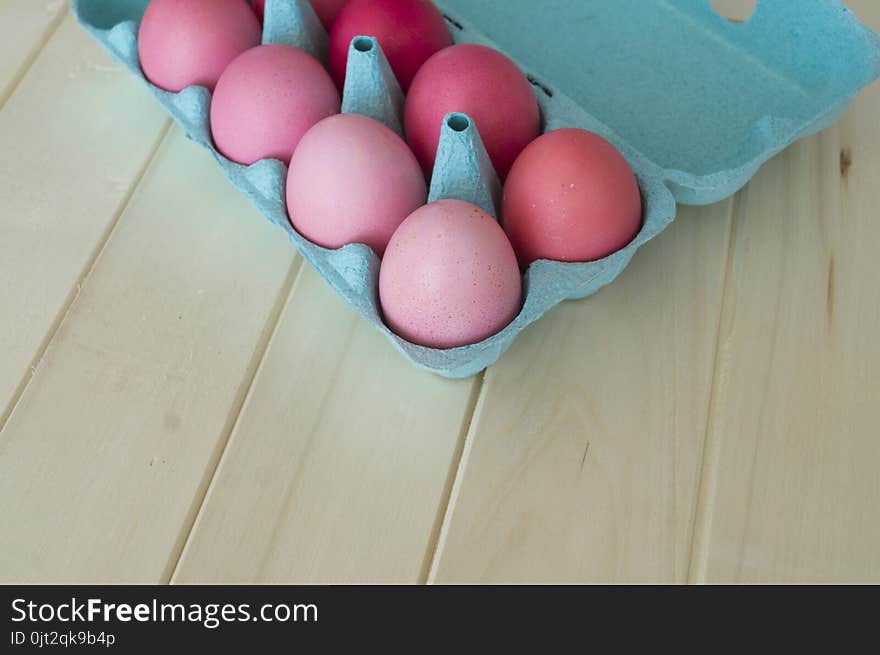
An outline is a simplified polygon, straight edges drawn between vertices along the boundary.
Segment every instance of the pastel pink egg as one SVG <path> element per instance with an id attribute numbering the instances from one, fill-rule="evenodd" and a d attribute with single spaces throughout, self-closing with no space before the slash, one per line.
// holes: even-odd
<path id="1" fill-rule="evenodd" d="M 443 117 L 450 112 L 464 112 L 473 119 L 496 170 L 503 180 L 518 155 L 540 132 L 540 111 L 530 83 L 514 62 L 496 50 L 481 45 L 461 44 L 442 50 L 429 59 L 419 71 L 410 89 L 405 108 L 405 123 L 407 140 L 427 173 L 431 171 L 436 155 Z"/>
<path id="2" fill-rule="evenodd" d="M 539 259 L 573 262 L 587 262 L 603 258 L 626 246 L 638 233 L 642 220 L 642 203 L 637 179 L 627 162 L 614 146 L 598 135 L 581 129 L 568 128 L 549 132 L 531 143 L 516 160 L 504 187 L 502 208 L 503 226 L 524 268 Z"/>
<path id="3" fill-rule="evenodd" d="M 232 62 L 218 81 L 212 101 L 210 116 L 212 133 L 217 149 L 229 159 L 247 166 L 268 157 L 288 163 L 302 136 L 316 123 L 340 111 L 340 96 L 330 77 L 317 60 L 297 48 L 283 45 L 265 45 L 248 50 Z"/>
<path id="4" fill-rule="evenodd" d="M 326 248 L 338 248 L 351 243 L 365 243 L 381 258 L 394 232 L 407 217 L 426 202 L 427 190 L 423 175 L 416 159 L 402 139 L 382 123 L 357 114 L 341 114 L 324 119 L 309 130 L 299 143 L 290 164 L 286 191 L 289 217 L 295 229 L 311 241 Z"/>
<path id="5" fill-rule="evenodd" d="M 344 85 L 349 47 L 353 38 L 357 36 L 371 36 L 377 39 L 402 89 L 406 91 L 420 67 L 436 52 L 452 44 L 452 37 L 439 10 L 428 0 L 351 0 L 341 9 L 330 32 L 329 67 L 340 88 Z"/>
<path id="6" fill-rule="evenodd" d="M 443 200 L 422 207 L 407 218 L 391 239 L 381 266 L 379 286 L 381 305 L 387 325 L 397 334 L 410 342 L 438 349 L 446 349 L 479 342 L 499 332 L 515 318 L 521 307 L 521 278 L 515 255 L 503 231 L 492 217 L 472 204 L 456 200 Z"/>
<path id="7" fill-rule="evenodd" d="M 325 29 L 329 31 L 336 16 L 348 0 L 310 0 L 310 3 Z M 253 0 L 253 4 L 259 18 L 262 20 L 264 15 L 266 0 Z"/>
<path id="8" fill-rule="evenodd" d="M 152 0 L 146 10 L 138 32 L 138 50 L 142 70 L 149 81 L 167 91 L 177 93 L 190 86 L 197 85 L 213 89 L 219 78 L 230 62 L 243 52 L 259 44 L 261 40 L 260 24 L 244 0 Z"/>

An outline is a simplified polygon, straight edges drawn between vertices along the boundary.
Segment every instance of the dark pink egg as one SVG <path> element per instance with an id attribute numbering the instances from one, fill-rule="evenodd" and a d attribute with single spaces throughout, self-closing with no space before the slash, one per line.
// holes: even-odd
<path id="1" fill-rule="evenodd" d="M 371 36 L 377 39 L 401 87 L 406 91 L 420 68 L 434 53 L 452 44 L 452 38 L 440 12 L 429 0 L 351 0 L 340 11 L 334 23 L 330 35 L 329 68 L 341 89 L 344 84 L 349 46 L 355 36 Z"/>
<path id="2" fill-rule="evenodd" d="M 261 40 L 260 24 L 244 0 L 152 0 L 146 10 L 138 32 L 138 48 L 141 67 L 148 80 L 164 90 L 177 93 L 190 86 L 197 85 L 213 89 L 222 73 L 233 59 L 246 50 L 259 44 Z"/>
<path id="3" fill-rule="evenodd" d="M 446 349 L 480 342 L 505 328 L 517 315 L 521 307 L 521 277 L 515 254 L 503 231 L 495 220 L 483 210 L 469 203 L 457 200 L 443 200 L 423 206 L 408 217 L 394 234 L 386 250 L 380 271 L 380 300 L 386 324 L 397 334 L 410 342 L 433 348 Z"/>
<path id="4" fill-rule="evenodd" d="M 217 149 L 230 160 L 247 165 L 269 157 L 288 163 L 302 136 L 317 122 L 340 111 L 340 96 L 332 80 L 318 61 L 299 49 L 284 45 L 265 45 L 248 50 L 232 62 L 218 81 L 212 101 L 210 114 L 211 130 Z"/>
<path id="5" fill-rule="evenodd" d="M 338 15 L 344 7 L 350 0 L 310 0 L 312 6 L 325 28 L 330 31 Z"/>
<path id="6" fill-rule="evenodd" d="M 540 133 L 540 111 L 531 84 L 514 62 L 496 50 L 480 45 L 463 44 L 444 49 L 429 59 L 420 70 L 413 82 L 406 101 L 405 122 L 407 139 L 427 174 L 432 170 L 437 150 L 444 115 L 453 112 L 465 113 L 473 119 L 498 174 L 503 180 L 519 153 Z"/>
<path id="7" fill-rule="evenodd" d="M 530 144 L 517 159 L 507 179 L 503 192 L 502 223 L 523 268 L 539 259 L 573 262 L 587 262 L 603 258 L 623 248 L 636 236 L 641 226 L 642 208 L 640 191 L 636 177 L 627 162 L 614 146 L 598 135 L 581 129 L 567 128 L 547 133 Z"/>
<path id="8" fill-rule="evenodd" d="M 337 14 L 349 0 L 310 0 L 310 3 L 325 29 L 329 31 Z M 262 21 L 264 14 L 266 0 L 253 0 L 254 8 L 258 16 Z"/>

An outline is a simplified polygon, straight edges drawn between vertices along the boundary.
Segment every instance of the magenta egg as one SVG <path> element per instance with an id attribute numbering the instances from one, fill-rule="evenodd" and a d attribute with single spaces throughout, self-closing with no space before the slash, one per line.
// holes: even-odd
<path id="1" fill-rule="evenodd" d="M 427 190 L 423 175 L 415 157 L 402 139 L 382 123 L 358 114 L 340 114 L 323 120 L 310 129 L 300 142 L 290 163 L 286 192 L 288 211 L 292 225 L 302 235 L 317 244 L 327 248 L 338 248 L 351 243 L 365 243 L 381 258 L 394 232 L 407 217 L 426 202 Z"/>
<path id="2" fill-rule="evenodd" d="M 310 3 L 325 29 L 329 31 L 336 16 L 348 0 L 310 0 Z M 253 4 L 259 18 L 262 20 L 264 15 L 266 0 L 253 0 Z"/>
<path id="3" fill-rule="evenodd" d="M 242 52 L 259 44 L 261 40 L 260 24 L 244 0 L 152 0 L 145 12 L 138 32 L 138 50 L 141 67 L 147 79 L 155 85 L 169 92 L 179 92 L 190 86 L 197 85 L 213 89 L 224 70 Z"/>
<path id="4" fill-rule="evenodd" d="M 481 45 L 461 44 L 440 51 L 425 63 L 413 81 L 405 105 L 405 124 L 407 140 L 427 173 L 431 171 L 436 155 L 443 118 L 447 113 L 460 112 L 469 115 L 474 121 L 497 173 L 503 180 L 518 155 L 540 132 L 540 111 L 530 83 L 514 62 L 496 50 Z"/>
<path id="5" fill-rule="evenodd" d="M 436 52 L 452 44 L 452 37 L 439 10 L 428 0 L 351 0 L 341 9 L 330 32 L 329 67 L 340 88 L 344 85 L 349 47 L 353 38 L 357 36 L 371 36 L 377 39 L 402 89 L 406 91 L 420 67 Z"/>
<path id="6" fill-rule="evenodd" d="M 212 101 L 210 115 L 212 133 L 217 149 L 230 160 L 247 165 L 268 157 L 288 163 L 302 136 L 316 123 L 340 111 L 340 97 L 332 80 L 318 61 L 299 49 L 283 45 L 265 45 L 248 50 L 233 61 L 218 81 Z"/>
<path id="7" fill-rule="evenodd" d="M 381 266 L 379 288 L 381 305 L 387 325 L 397 334 L 410 342 L 433 348 L 445 349 L 477 343 L 499 332 L 515 318 L 521 307 L 521 277 L 515 254 L 503 231 L 495 220 L 481 209 L 469 203 L 456 200 L 441 200 L 418 209 L 405 220 L 391 239 Z"/>
<path id="8" fill-rule="evenodd" d="M 642 217 L 641 195 L 636 177 L 627 162 L 614 146 L 598 135 L 581 129 L 567 128 L 547 133 L 530 144 L 516 161 L 507 179 L 503 192 L 502 223 L 523 267 L 539 259 L 573 262 L 587 262 L 603 258 L 626 246 L 639 233 Z"/>

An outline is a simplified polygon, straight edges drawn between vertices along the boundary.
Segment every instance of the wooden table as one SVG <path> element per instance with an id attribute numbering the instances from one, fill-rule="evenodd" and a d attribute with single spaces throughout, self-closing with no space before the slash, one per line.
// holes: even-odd
<path id="1" fill-rule="evenodd" d="M 591 299 L 564 304 L 527 332 L 498 364 L 474 380 L 450 381 L 414 369 L 333 293 L 227 182 L 204 151 L 186 141 L 137 82 L 113 63 L 74 22 L 65 1 L 0 0 L 0 582 L 577 582 L 880 581 L 880 84 L 867 89 L 838 124 L 775 158 L 738 196 L 708 208 L 682 208 L 675 225 L 643 251 L 617 282 Z M 865 22 L 880 30 L 880 2 L 851 1 Z"/>

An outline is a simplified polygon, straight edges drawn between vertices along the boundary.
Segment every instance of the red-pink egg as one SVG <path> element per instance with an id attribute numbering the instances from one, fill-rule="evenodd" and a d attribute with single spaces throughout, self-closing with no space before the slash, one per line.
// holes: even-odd
<path id="1" fill-rule="evenodd" d="M 341 9 L 330 32 L 329 67 L 340 88 L 344 85 L 349 47 L 353 38 L 357 36 L 371 36 L 377 39 L 402 89 L 406 91 L 420 67 L 436 52 L 452 44 L 452 37 L 439 10 L 428 0 L 351 0 Z"/>
<path id="2" fill-rule="evenodd" d="M 640 191 L 636 177 L 627 162 L 614 146 L 598 135 L 581 129 L 568 128 L 549 132 L 531 143 L 515 162 L 505 185 L 503 194 L 502 223 L 523 268 L 539 259 L 573 262 L 587 262 L 603 258 L 626 246 L 637 234 L 641 226 L 642 208 Z"/>
<path id="3" fill-rule="evenodd" d="M 427 173 L 431 171 L 437 151 L 442 122 L 445 115 L 452 112 L 465 113 L 473 119 L 498 174 L 503 180 L 518 155 L 540 132 L 540 112 L 535 95 L 527 78 L 512 61 L 497 51 L 481 45 L 461 44 L 442 50 L 426 62 L 413 81 L 405 105 L 405 124 L 407 140 Z"/>
<path id="4" fill-rule="evenodd" d="M 351 243 L 365 243 L 381 258 L 394 232 L 407 217 L 426 202 L 427 190 L 423 175 L 416 159 L 402 139 L 382 123 L 358 114 L 340 114 L 323 120 L 310 129 L 299 143 L 290 164 L 286 192 L 289 217 L 295 229 L 311 241 L 326 248 L 338 248 Z"/>
<path id="5" fill-rule="evenodd" d="M 329 31 L 337 14 L 349 0 L 310 0 L 310 3 L 325 29 Z M 259 18 L 263 19 L 265 8 L 265 0 L 253 0 L 253 4 Z"/>
<path id="6" fill-rule="evenodd" d="M 232 62 L 218 81 L 212 101 L 210 116 L 212 133 L 217 149 L 228 158 L 241 164 L 250 165 L 262 159 L 273 158 L 288 163 L 302 136 L 316 123 L 340 111 L 340 96 L 332 80 L 318 61 L 299 49 L 283 45 L 265 45 L 248 50 Z"/>
<path id="7" fill-rule="evenodd" d="M 230 62 L 243 52 L 259 44 L 261 40 L 260 24 L 244 0 L 152 0 L 145 12 L 138 32 L 138 49 L 141 66 L 146 78 L 155 85 L 169 92 L 179 92 L 190 86 L 197 85 L 213 89 L 217 81 Z"/>
<path id="8" fill-rule="evenodd" d="M 503 231 L 494 219 L 475 205 L 457 200 L 443 200 L 421 207 L 406 219 L 391 239 L 381 266 L 379 287 L 381 304 L 387 325 L 397 334 L 410 342 L 434 348 L 445 349 L 477 343 L 499 332 L 515 318 L 521 307 L 521 277 L 514 252 Z"/>

